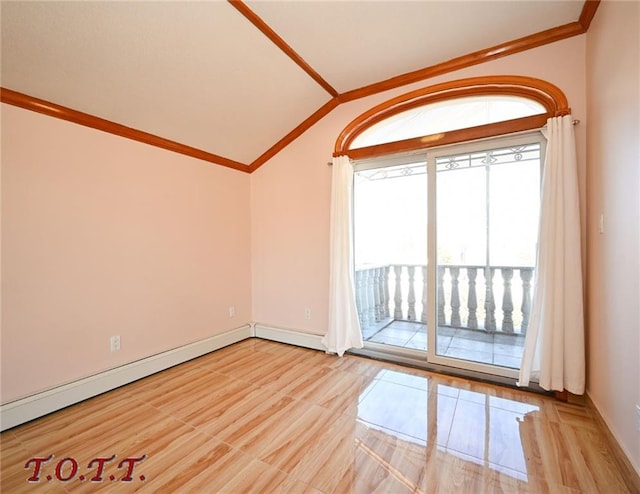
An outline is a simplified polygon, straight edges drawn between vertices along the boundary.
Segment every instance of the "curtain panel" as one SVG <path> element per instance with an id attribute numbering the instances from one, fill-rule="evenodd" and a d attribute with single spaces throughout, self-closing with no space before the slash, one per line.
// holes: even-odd
<path id="1" fill-rule="evenodd" d="M 542 389 L 558 391 L 566 390 L 575 394 L 583 394 L 585 390 L 585 347 L 579 199 L 577 165 L 573 121 L 571 115 L 551 118 L 547 121 L 546 135 L 548 141 L 543 174 L 536 277 L 531 316 L 526 337 L 518 385 L 527 387 L 531 379 L 537 379 Z"/>
<path id="2" fill-rule="evenodd" d="M 354 348 L 363 348 L 363 340 L 356 306 L 354 276 L 353 231 L 353 168 L 347 155 L 333 158 L 332 175 L 331 216 L 330 233 L 330 275 L 329 298 L 329 313 L 328 330 L 322 341 L 328 352 L 342 356 L 347 349 Z"/>

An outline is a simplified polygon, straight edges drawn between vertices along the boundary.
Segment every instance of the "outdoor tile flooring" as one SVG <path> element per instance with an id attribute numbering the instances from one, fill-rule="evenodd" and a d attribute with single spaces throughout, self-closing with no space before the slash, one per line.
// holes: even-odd
<path id="1" fill-rule="evenodd" d="M 439 327 L 437 338 L 437 353 L 440 355 L 519 369 L 524 343 L 524 336 L 517 334 L 486 333 L 482 331 L 447 327 Z M 382 329 L 368 333 L 365 329 L 364 336 L 366 341 L 374 342 L 415 349 L 426 350 L 427 344 L 426 326 L 421 323 L 405 321 L 393 321 Z"/>

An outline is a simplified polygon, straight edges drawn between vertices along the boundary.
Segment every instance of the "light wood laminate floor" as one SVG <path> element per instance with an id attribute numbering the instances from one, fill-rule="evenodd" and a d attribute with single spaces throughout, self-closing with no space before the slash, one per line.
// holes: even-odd
<path id="1" fill-rule="evenodd" d="M 1 433 L 2 492 L 172 492 L 390 493 L 630 493 L 614 464 L 603 432 L 598 427 L 590 407 L 564 403 L 544 396 L 453 378 L 354 356 L 336 357 L 319 352 L 252 338 L 11 430 Z M 23 468 L 30 458 L 55 456 L 41 467 L 39 482 L 27 483 L 35 467 Z M 118 469 L 118 461 L 145 456 L 145 460 L 135 463 L 131 483 L 122 482 L 127 463 Z M 87 468 L 92 459 L 117 457 L 105 463 L 101 482 L 91 482 L 99 462 Z"/>

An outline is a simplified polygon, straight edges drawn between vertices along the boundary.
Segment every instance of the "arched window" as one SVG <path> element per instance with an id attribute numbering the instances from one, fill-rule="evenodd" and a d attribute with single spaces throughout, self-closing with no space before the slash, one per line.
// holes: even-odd
<path id="1" fill-rule="evenodd" d="M 370 126 L 353 139 L 350 148 L 355 149 L 381 144 L 433 135 L 437 134 L 532 116 L 541 115 L 546 115 L 546 109 L 538 102 L 521 96 L 499 95 L 485 95 L 464 97 L 432 103 L 400 112 L 386 118 Z"/>
<path id="2" fill-rule="evenodd" d="M 571 113 L 565 96 L 559 88 L 543 80 L 518 76 L 491 76 L 458 80 L 427 87 L 395 98 L 376 106 L 353 120 L 338 137 L 334 150 L 334 156 L 348 155 L 352 160 L 393 153 L 410 151 L 539 128 L 543 126 L 549 117 Z"/>

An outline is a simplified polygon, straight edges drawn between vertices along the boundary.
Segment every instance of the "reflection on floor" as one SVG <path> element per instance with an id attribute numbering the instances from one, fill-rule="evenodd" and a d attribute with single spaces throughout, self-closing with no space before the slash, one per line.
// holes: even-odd
<path id="1" fill-rule="evenodd" d="M 524 336 L 519 334 L 486 333 L 482 331 L 444 327 L 439 327 L 437 337 L 437 354 L 479 362 L 514 368 L 519 368 L 524 344 Z M 363 333 L 365 340 L 368 341 L 415 349 L 426 350 L 427 346 L 426 326 L 421 323 L 405 321 L 393 321 L 382 329 Z"/>
<path id="2" fill-rule="evenodd" d="M 611 452 L 588 406 L 558 402 L 549 397 L 465 380 L 349 355 L 343 357 L 252 338 L 3 433 L 0 437 L 2 492 L 112 492 L 199 492 L 338 493 L 565 493 L 630 493 L 611 459 Z M 105 464 L 104 483 L 89 482 L 87 464 L 94 458 L 115 455 L 120 459 L 148 455 L 136 467 L 133 482 L 125 483 L 115 461 Z M 33 468 L 23 468 L 29 458 L 54 454 L 54 459 L 43 465 L 39 482 L 27 483 Z M 58 473 L 56 463 L 64 458 L 73 458 L 80 466 L 75 474 L 69 459 Z"/>
<path id="3" fill-rule="evenodd" d="M 426 447 L 430 438 L 437 446 L 438 450 L 466 461 L 483 465 L 516 479 L 527 480 L 527 468 L 524 449 L 520 436 L 520 428 L 527 415 L 535 416 L 540 413 L 540 405 L 518 402 L 435 382 L 430 383 L 428 378 L 385 369 L 380 372 L 361 397 L 358 412 L 359 418 L 386 434 Z M 399 402 L 411 409 L 426 413 L 417 413 L 408 420 L 392 412 Z M 433 389 L 429 390 L 429 383 Z"/>

